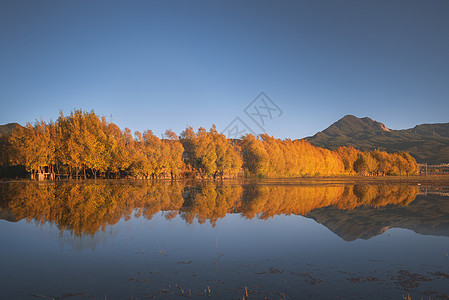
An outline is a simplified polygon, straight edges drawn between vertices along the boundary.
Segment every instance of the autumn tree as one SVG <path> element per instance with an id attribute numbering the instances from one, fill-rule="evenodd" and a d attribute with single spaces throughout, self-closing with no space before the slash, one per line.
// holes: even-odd
<path id="1" fill-rule="evenodd" d="M 164 141 L 164 152 L 167 157 L 166 167 L 170 173 L 171 179 L 178 177 L 184 167 L 183 155 L 184 149 L 177 135 L 172 130 L 168 130 L 164 133 L 166 138 Z"/>
<path id="2" fill-rule="evenodd" d="M 246 169 L 250 175 L 260 177 L 267 177 L 269 169 L 269 156 L 261 140 L 256 138 L 251 134 L 243 136 L 241 143 L 242 154 L 244 163 L 243 165 Z"/>
<path id="3" fill-rule="evenodd" d="M 352 147 L 340 147 L 333 151 L 340 157 L 340 158 L 344 166 L 345 173 L 347 174 L 351 174 L 355 172 L 354 169 L 354 164 L 355 162 L 358 158 L 360 151 L 359 151 Z"/>
<path id="4" fill-rule="evenodd" d="M 357 172 L 362 174 L 369 175 L 373 174 L 376 170 L 378 166 L 378 163 L 371 153 L 367 152 L 364 152 L 359 154 L 357 159 L 354 163 L 354 170 Z"/>
<path id="5" fill-rule="evenodd" d="M 241 158 L 238 146 L 228 139 L 222 134 L 217 131 L 214 124 L 208 133 L 204 128 L 200 127 L 196 134 L 191 127 L 187 127 L 185 131 L 181 133 L 181 140 L 187 155 L 187 161 L 199 175 L 202 178 L 212 177 L 214 178 L 219 177 L 223 178 L 224 175 L 232 176 L 237 174 L 240 169 L 243 162 Z"/>

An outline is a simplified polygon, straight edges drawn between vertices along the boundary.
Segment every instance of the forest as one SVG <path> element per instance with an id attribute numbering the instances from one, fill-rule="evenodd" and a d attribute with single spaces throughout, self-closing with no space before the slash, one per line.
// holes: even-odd
<path id="1" fill-rule="evenodd" d="M 7 169 L 16 166 L 22 166 L 32 179 L 79 179 L 116 178 L 143 179 L 210 178 L 217 179 L 243 177 L 274 178 L 286 178 L 320 176 L 360 175 L 367 176 L 400 175 L 414 175 L 418 173 L 418 166 L 414 158 L 405 152 L 389 153 L 378 150 L 363 152 L 350 147 L 341 147 L 332 151 L 312 145 L 305 140 L 277 139 L 265 133 L 257 136 L 249 134 L 238 140 L 229 139 L 223 134 L 218 132 L 214 124 L 208 131 L 201 127 L 195 132 L 192 127 L 188 127 L 178 135 L 169 129 L 159 139 L 151 130 L 132 132 L 127 128 L 123 131 L 115 124 L 98 115 L 93 111 L 74 110 L 66 117 L 62 112 L 55 122 L 36 121 L 33 125 L 28 122 L 25 127 L 19 127 L 10 135 L 0 136 L 0 167 Z"/>

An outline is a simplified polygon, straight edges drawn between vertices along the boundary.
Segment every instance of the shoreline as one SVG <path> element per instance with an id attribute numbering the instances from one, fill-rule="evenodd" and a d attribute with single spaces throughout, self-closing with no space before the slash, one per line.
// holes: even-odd
<path id="1" fill-rule="evenodd" d="M 444 175 L 426 175 L 398 176 L 342 176 L 320 177 L 281 178 L 229 178 L 221 180 L 219 179 L 191 179 L 187 178 L 177 179 L 124 179 L 89 179 L 73 180 L 50 180 L 40 181 L 29 179 L 0 180 L 0 183 L 90 183 L 113 182 L 153 183 L 156 182 L 160 183 L 175 182 L 214 182 L 219 183 L 262 184 L 273 185 L 271 184 L 282 185 L 314 185 L 337 184 L 409 184 L 424 185 L 429 184 L 434 185 L 449 186 L 449 174 Z"/>

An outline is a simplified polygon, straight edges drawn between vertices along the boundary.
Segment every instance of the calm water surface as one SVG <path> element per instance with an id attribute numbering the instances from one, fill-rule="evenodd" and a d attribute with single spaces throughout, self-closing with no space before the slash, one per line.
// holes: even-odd
<path id="1" fill-rule="evenodd" d="M 284 183 L 256 182 L 156 182 L 99 181 L 82 183 L 0 183 L 0 233 L 1 241 L 0 280 L 2 287 L 0 299 L 181 299 L 185 297 L 223 299 L 338 299 L 401 299 L 405 294 L 415 299 L 447 299 L 449 294 L 449 188 L 400 184 Z"/>

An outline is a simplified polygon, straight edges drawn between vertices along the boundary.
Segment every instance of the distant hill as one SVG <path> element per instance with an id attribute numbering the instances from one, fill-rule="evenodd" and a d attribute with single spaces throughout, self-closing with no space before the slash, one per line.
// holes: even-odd
<path id="1" fill-rule="evenodd" d="M 22 126 L 20 124 L 16 123 L 7 123 L 9 124 L 1 125 L 0 126 L 0 136 L 6 135 L 10 135 L 18 126 Z"/>
<path id="2" fill-rule="evenodd" d="M 407 151 L 420 163 L 445 163 L 449 162 L 449 123 L 431 124 L 424 124 L 415 126 L 414 128 L 402 130 L 393 130 L 389 129 L 383 124 L 367 117 L 363 118 L 359 118 L 352 115 L 347 115 L 324 130 L 311 137 L 306 138 L 311 144 L 329 149 L 333 149 L 343 146 L 351 146 L 360 150 L 369 150 L 380 149 L 388 152 Z"/>

